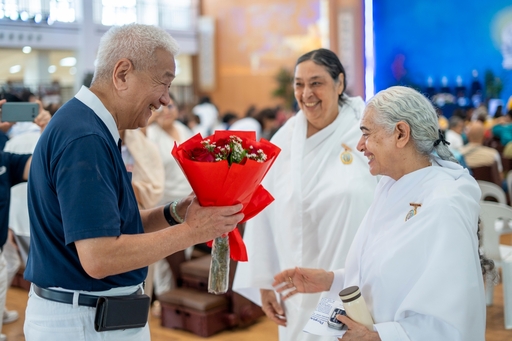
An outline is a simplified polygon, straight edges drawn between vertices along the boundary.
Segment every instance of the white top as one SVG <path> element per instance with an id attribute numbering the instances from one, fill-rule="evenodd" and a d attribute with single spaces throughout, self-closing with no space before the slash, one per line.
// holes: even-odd
<path id="1" fill-rule="evenodd" d="M 195 106 L 192 110 L 193 114 L 197 115 L 200 119 L 200 122 L 197 128 L 202 135 L 202 137 L 206 137 L 213 133 L 213 129 L 217 124 L 218 116 L 218 112 L 216 108 L 213 104 L 209 103 L 204 103 Z"/>
<path id="2" fill-rule="evenodd" d="M 23 182 L 12 187 L 11 188 L 11 201 L 9 211 L 9 227 L 13 230 L 15 234 L 26 237 L 30 236 L 30 223 L 28 209 L 27 186 L 27 182 Z M 34 150 L 41 133 L 41 129 L 39 127 L 38 131 L 30 131 L 16 135 L 7 141 L 3 151 L 20 154 L 32 154 Z"/>
<path id="3" fill-rule="evenodd" d="M 32 122 L 18 122 L 12 126 L 8 133 L 8 135 L 10 139 L 18 135 L 22 135 L 26 133 L 40 133 L 41 131 L 41 127 L 40 127 L 36 124 Z"/>
<path id="4" fill-rule="evenodd" d="M 365 103 L 359 98 L 349 98 L 332 124 L 306 139 L 307 121 L 302 111 L 292 118 L 272 137 L 272 142 L 283 149 L 263 181 L 263 186 L 274 196 L 275 201 L 246 225 L 244 238 L 248 253 L 248 262 L 239 262 L 232 290 L 261 305 L 259 288 L 272 289 L 273 276 L 283 270 L 297 266 L 304 267 L 334 269 L 344 266 L 347 253 L 356 231 L 372 201 L 377 179 L 370 174 L 365 156 L 355 149 L 361 136 L 359 121 Z M 302 330 L 317 303 L 319 295 L 296 295 L 285 302 L 287 328 L 279 327 L 280 341 L 331 340 L 303 333 Z M 345 150 L 342 144 L 347 145 L 353 158 L 352 164 L 342 164 L 340 157 Z"/>
<path id="5" fill-rule="evenodd" d="M 446 141 L 450 143 L 449 148 L 451 149 L 460 150 L 460 149 L 464 144 L 463 140 L 461 135 L 451 130 L 447 130 L 446 133 Z"/>
<path id="6" fill-rule="evenodd" d="M 383 341 L 482 341 L 485 337 L 486 311 L 484 287 L 478 252 L 477 225 L 480 210 L 479 203 L 481 193 L 477 183 L 467 170 L 456 164 L 436 158 L 433 166 L 424 168 L 404 176 L 397 181 L 385 176 L 380 181 L 375 194 L 375 199 L 359 229 L 349 252 L 345 269 L 335 271 L 335 279 L 331 288 L 331 294 L 337 293 L 343 288 L 354 285 L 359 286 L 375 322 L 374 327 Z M 411 203 L 422 204 L 407 222 L 406 218 L 413 209 Z"/>
<path id="7" fill-rule="evenodd" d="M 193 191 L 183 172 L 174 158 L 171 153 L 174 146 L 174 139 L 157 124 L 153 123 L 148 127 L 146 131 L 148 138 L 156 144 L 159 150 L 164 166 L 165 175 L 164 190 L 163 196 L 159 204 L 162 205 L 172 201 L 181 199 L 189 195 Z M 178 132 L 180 140 L 175 142 L 181 143 L 193 136 L 191 130 L 180 122 L 176 121 L 174 123 L 174 127 Z"/>
<path id="8" fill-rule="evenodd" d="M 233 123 L 229 128 L 229 130 L 236 131 L 254 131 L 256 135 L 256 139 L 258 142 L 261 136 L 261 126 L 259 122 L 255 119 L 250 117 L 246 117 L 238 120 Z"/>

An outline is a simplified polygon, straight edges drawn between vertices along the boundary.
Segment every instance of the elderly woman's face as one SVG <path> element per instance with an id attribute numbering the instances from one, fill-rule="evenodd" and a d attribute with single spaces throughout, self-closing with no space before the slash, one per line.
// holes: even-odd
<path id="1" fill-rule="evenodd" d="M 338 114 L 338 96 L 342 93 L 344 80 L 342 74 L 340 74 L 340 81 L 335 82 L 327 71 L 325 67 L 316 64 L 312 61 L 308 60 L 297 65 L 295 70 L 294 83 L 294 94 L 300 108 L 306 116 L 308 123 L 314 127 L 316 131 L 323 129 L 334 121 Z"/>
<path id="2" fill-rule="evenodd" d="M 387 133 L 382 126 L 375 124 L 375 116 L 377 115 L 374 110 L 370 109 L 364 111 L 360 126 L 362 132 L 362 136 L 358 142 L 357 149 L 362 152 L 369 160 L 368 164 L 372 175 L 387 175 L 393 177 L 394 160 L 393 155 L 396 150 L 393 138 L 393 134 Z"/>

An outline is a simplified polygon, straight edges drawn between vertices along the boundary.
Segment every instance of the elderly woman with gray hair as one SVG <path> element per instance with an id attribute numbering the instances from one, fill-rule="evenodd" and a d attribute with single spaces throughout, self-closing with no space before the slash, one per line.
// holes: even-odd
<path id="1" fill-rule="evenodd" d="M 274 284 L 286 299 L 295 294 L 328 291 L 334 295 L 344 288 L 358 285 L 374 320 L 373 331 L 345 316 L 337 316 L 349 328 L 340 340 L 465 340 L 485 340 L 486 311 L 484 294 L 483 273 L 493 269 L 493 263 L 479 254 L 478 223 L 480 191 L 476 182 L 465 169 L 456 163 L 443 136 L 439 131 L 436 113 L 431 103 L 421 94 L 410 88 L 396 86 L 382 91 L 370 100 L 364 112 L 360 127 L 363 134 L 357 148 L 368 158 L 371 175 L 382 175 L 375 194 L 375 198 L 360 227 L 348 254 L 344 269 L 332 271 L 302 268 L 288 269 L 275 276 Z"/>

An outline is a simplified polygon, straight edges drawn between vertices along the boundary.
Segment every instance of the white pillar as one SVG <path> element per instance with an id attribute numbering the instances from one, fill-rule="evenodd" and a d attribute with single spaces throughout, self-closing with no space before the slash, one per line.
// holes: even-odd
<path id="1" fill-rule="evenodd" d="M 75 75 L 75 92 L 77 92 L 83 84 L 84 79 L 87 73 L 94 73 L 94 63 L 96 56 L 98 40 L 95 34 L 95 26 L 93 15 L 93 1 L 82 0 L 80 8 L 77 9 L 77 18 L 80 22 L 79 45 L 76 55 L 77 61 L 76 67 L 77 71 Z"/>
<path id="2" fill-rule="evenodd" d="M 28 58 L 24 67 L 24 84 L 30 88 L 32 92 L 36 93 L 38 90 L 38 86 L 43 84 L 47 85 L 51 83 L 51 74 L 47 71 L 50 64 L 49 52 L 44 50 L 40 50 L 36 51 L 33 50 L 30 54 Z"/>

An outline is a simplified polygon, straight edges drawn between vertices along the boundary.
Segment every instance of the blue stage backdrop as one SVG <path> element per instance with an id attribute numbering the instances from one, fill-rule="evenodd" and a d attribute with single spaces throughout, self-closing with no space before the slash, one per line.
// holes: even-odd
<path id="1" fill-rule="evenodd" d="M 507 100 L 512 94 L 512 4 L 510 0 L 460 0 L 442 1 L 420 0 L 375 0 L 374 4 L 375 66 L 375 90 L 378 91 L 393 85 L 401 84 L 426 89 L 429 77 L 434 88 L 439 91 L 444 76 L 451 90 L 456 87 L 458 77 L 466 87 L 470 88 L 473 70 L 477 70 L 480 82 L 483 86 L 485 70 L 491 70 L 504 81 L 505 87 L 501 94 L 502 100 Z"/>

